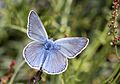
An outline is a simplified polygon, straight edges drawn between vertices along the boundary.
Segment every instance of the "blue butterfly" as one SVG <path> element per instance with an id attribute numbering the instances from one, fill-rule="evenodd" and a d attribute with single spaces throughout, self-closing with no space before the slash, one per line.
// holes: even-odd
<path id="1" fill-rule="evenodd" d="M 85 37 L 72 37 L 62 38 L 55 41 L 48 39 L 48 36 L 44 27 L 39 17 L 35 11 L 31 10 L 28 17 L 27 34 L 30 39 L 34 40 L 25 47 L 23 51 L 23 56 L 28 65 L 32 68 L 40 70 L 40 69 L 44 72 L 48 73 L 49 74 L 59 74 L 63 72 L 67 69 L 68 63 L 68 59 L 71 59 L 75 57 L 83 51 L 87 46 L 89 42 L 89 39 Z"/>

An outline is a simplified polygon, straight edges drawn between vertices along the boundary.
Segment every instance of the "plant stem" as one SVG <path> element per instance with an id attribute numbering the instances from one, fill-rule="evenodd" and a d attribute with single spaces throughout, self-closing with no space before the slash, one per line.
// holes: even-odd
<path id="1" fill-rule="evenodd" d="M 8 84 L 13 84 L 13 82 L 16 76 L 20 69 L 25 63 L 25 61 L 22 61 L 20 65 L 16 68 L 15 72 L 10 80 Z"/>
<path id="2" fill-rule="evenodd" d="M 118 79 L 120 76 L 120 71 L 114 80 L 113 83 L 115 83 Z"/>
<path id="3" fill-rule="evenodd" d="M 115 44 L 115 49 L 117 58 L 120 60 L 120 58 L 118 52 L 117 46 Z"/>
<path id="4" fill-rule="evenodd" d="M 10 25 L 6 26 L 9 27 L 9 28 L 17 30 L 21 32 L 26 33 L 26 29 L 15 25 Z"/>
<path id="5" fill-rule="evenodd" d="M 61 83 L 62 84 L 66 84 L 64 83 L 63 74 L 60 75 Z"/>
<path id="6" fill-rule="evenodd" d="M 117 72 L 119 71 L 120 67 L 120 61 L 117 66 L 114 70 L 110 77 L 105 81 L 103 83 L 105 84 L 111 82 L 112 82 L 113 79 Z"/>

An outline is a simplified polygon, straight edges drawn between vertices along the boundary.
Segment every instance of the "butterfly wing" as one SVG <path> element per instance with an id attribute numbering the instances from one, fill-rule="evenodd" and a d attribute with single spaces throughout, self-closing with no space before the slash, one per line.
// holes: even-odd
<path id="1" fill-rule="evenodd" d="M 43 71 L 49 74 L 53 74 L 51 75 L 55 74 L 59 74 L 65 71 L 68 65 L 68 60 L 64 55 L 63 57 L 63 53 L 62 55 L 59 51 L 55 50 L 51 50 L 53 51 L 48 52 L 47 56 L 42 68 Z"/>
<path id="2" fill-rule="evenodd" d="M 43 25 L 36 12 L 32 10 L 32 12 L 31 10 L 28 17 L 28 21 L 27 28 L 28 26 L 27 34 L 30 39 L 40 41 L 38 42 L 42 42 L 46 41 L 47 38 L 48 40 L 48 36 Z"/>
<path id="3" fill-rule="evenodd" d="M 58 51 L 64 55 L 65 57 L 69 58 L 73 58 L 77 56 L 79 54 L 85 49 L 89 42 L 89 39 L 84 37 L 70 37 L 72 38 L 68 37 L 70 38 L 65 38 L 59 39 L 55 41 L 55 44 L 60 46 L 60 49 Z"/>
<path id="4" fill-rule="evenodd" d="M 34 41 L 30 43 L 24 48 L 23 52 L 23 56 L 25 59 L 25 60 L 30 67 L 36 69 L 38 69 L 39 70 L 42 65 L 45 58 L 44 57 L 45 50 L 43 45 L 38 42 Z"/>

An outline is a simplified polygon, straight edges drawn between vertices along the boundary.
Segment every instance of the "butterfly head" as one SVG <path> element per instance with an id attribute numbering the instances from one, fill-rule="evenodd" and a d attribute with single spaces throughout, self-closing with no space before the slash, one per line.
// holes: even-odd
<path id="1" fill-rule="evenodd" d="M 54 48 L 54 44 L 52 40 L 50 40 L 46 41 L 46 43 L 44 45 L 45 49 L 48 50 L 52 50 Z"/>

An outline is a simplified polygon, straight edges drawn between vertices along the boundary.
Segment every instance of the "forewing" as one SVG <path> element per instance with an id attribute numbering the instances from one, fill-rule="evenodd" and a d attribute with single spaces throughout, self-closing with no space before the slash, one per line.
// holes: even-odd
<path id="1" fill-rule="evenodd" d="M 30 43 L 24 48 L 23 52 L 23 56 L 25 59 L 25 60 L 30 67 L 36 69 L 38 69 L 39 70 L 43 63 L 45 50 L 44 47 L 44 46 L 37 42 L 34 41 Z"/>
<path id="2" fill-rule="evenodd" d="M 27 27 L 28 27 L 27 33 L 29 38 L 33 40 L 38 40 L 36 41 L 42 42 L 46 41 L 47 38 L 48 40 L 48 36 L 44 27 L 36 12 L 32 10 L 33 11 L 30 11 L 28 18 L 28 23 Z"/>
<path id="3" fill-rule="evenodd" d="M 54 50 L 49 52 L 48 51 L 47 57 L 43 65 L 42 70 L 47 73 L 50 74 L 59 74 L 65 71 L 68 65 L 68 59 L 64 56 L 62 56 L 64 55 L 59 52 L 60 51 Z"/>
<path id="4" fill-rule="evenodd" d="M 72 38 L 68 37 L 70 38 L 64 38 L 56 40 L 55 43 L 57 45 L 60 47 L 59 52 L 63 54 L 65 57 L 69 58 L 73 58 L 77 56 L 79 54 L 85 49 L 89 42 L 89 39 L 84 37 L 70 37 Z"/>

